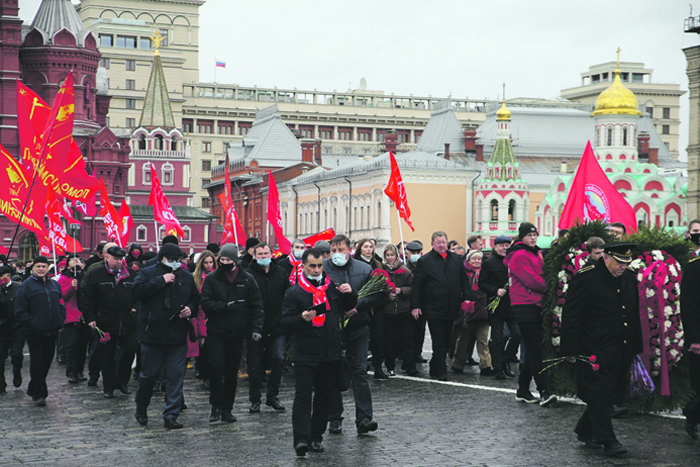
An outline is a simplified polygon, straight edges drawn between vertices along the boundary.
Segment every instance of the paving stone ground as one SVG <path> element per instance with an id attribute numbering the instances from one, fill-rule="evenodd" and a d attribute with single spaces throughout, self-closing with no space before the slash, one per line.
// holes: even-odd
<path id="1" fill-rule="evenodd" d="M 65 367 L 54 364 L 49 375 L 49 396 L 46 407 L 35 407 L 25 393 L 28 376 L 28 357 L 23 370 L 24 384 L 19 390 L 10 385 L 6 394 L 0 394 L 0 465 L 105 466 L 348 466 L 359 467 L 392 466 L 658 466 L 700 466 L 700 443 L 692 441 L 685 433 L 682 419 L 652 415 L 633 415 L 614 421 L 616 433 L 630 453 L 622 458 L 606 458 L 600 449 L 585 448 L 576 439 L 572 430 L 584 407 L 574 400 L 564 400 L 551 409 L 519 403 L 514 400 L 516 380 L 497 381 L 492 377 L 479 377 L 477 367 L 468 367 L 464 375 L 451 375 L 449 382 L 441 383 L 427 379 L 427 365 L 420 365 L 421 376 L 414 378 L 399 376 L 387 381 L 372 382 L 375 416 L 380 429 L 371 435 L 357 436 L 354 426 L 354 406 L 351 393 L 344 393 L 346 416 L 342 435 L 325 435 L 325 453 L 310 453 L 304 459 L 296 458 L 292 446 L 292 424 L 293 378 L 291 370 L 284 375 L 280 398 L 288 410 L 280 414 L 263 405 L 260 414 L 248 414 L 248 383 L 239 383 L 234 412 L 239 421 L 232 424 L 209 425 L 208 393 L 190 369 L 185 379 L 185 396 L 188 407 L 178 419 L 186 425 L 183 430 L 165 431 L 161 421 L 162 395 L 155 394 L 150 409 L 148 427 L 140 427 L 133 418 L 134 406 L 133 397 L 116 392 L 116 399 L 104 400 L 101 386 L 90 388 L 84 383 L 69 385 L 64 376 Z M 11 378 L 8 360 L 5 374 Z"/>

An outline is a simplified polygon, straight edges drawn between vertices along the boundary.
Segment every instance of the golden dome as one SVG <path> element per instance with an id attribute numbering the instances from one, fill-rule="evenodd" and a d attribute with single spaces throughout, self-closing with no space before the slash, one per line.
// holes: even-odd
<path id="1" fill-rule="evenodd" d="M 510 111 L 506 106 L 505 100 L 503 100 L 501 108 L 498 110 L 496 114 L 497 120 L 510 120 L 511 116 L 511 112 Z"/>
<path id="2" fill-rule="evenodd" d="M 620 71 L 618 66 L 615 72 L 615 78 L 613 84 L 600 94 L 596 100 L 595 109 L 590 116 L 605 115 L 636 115 L 641 116 L 642 114 L 638 109 L 638 102 L 635 94 L 624 86 L 620 79 Z"/>

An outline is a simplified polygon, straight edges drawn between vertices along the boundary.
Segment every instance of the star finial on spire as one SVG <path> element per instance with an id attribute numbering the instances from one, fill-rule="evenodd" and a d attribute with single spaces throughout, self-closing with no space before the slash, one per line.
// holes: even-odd
<path id="1" fill-rule="evenodd" d="M 621 50 L 619 46 L 616 51 L 617 55 L 617 67 L 619 70 L 620 60 L 620 54 Z"/>

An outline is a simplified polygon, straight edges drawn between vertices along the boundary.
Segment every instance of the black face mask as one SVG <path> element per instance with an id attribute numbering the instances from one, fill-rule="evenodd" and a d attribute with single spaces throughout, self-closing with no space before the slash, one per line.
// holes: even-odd
<path id="1" fill-rule="evenodd" d="M 228 263 L 226 264 L 219 261 L 219 266 L 223 271 L 228 272 L 232 271 L 235 265 L 234 263 Z"/>
<path id="2" fill-rule="evenodd" d="M 700 245 L 700 233 L 691 233 L 690 236 L 690 241 L 695 245 Z"/>
<path id="3" fill-rule="evenodd" d="M 82 269 L 83 268 L 77 267 L 76 266 L 75 271 L 76 274 L 81 273 Z"/>

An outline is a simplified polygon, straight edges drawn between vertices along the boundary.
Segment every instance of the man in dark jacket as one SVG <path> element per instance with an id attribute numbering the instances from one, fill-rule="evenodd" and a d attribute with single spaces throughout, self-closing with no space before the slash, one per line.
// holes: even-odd
<path id="1" fill-rule="evenodd" d="M 137 273 L 127 267 L 124 259 L 126 252 L 118 246 L 112 246 L 104 254 L 105 262 L 88 273 L 83 290 L 83 312 L 85 320 L 92 329 L 98 328 L 102 333 L 109 333 L 111 339 L 102 339 L 99 352 L 103 381 L 104 398 L 114 398 L 114 390 L 118 388 L 124 394 L 132 394 L 127 387 L 137 344 L 136 335 L 136 323 L 137 313 L 132 301 L 132 286 Z M 118 344 L 121 354 L 119 364 L 115 366 L 115 356 Z"/>
<path id="2" fill-rule="evenodd" d="M 246 247 L 245 253 L 242 258 L 237 258 L 236 261 L 238 264 L 238 266 L 244 269 L 248 268 L 254 260 L 254 250 L 255 246 L 262 242 L 258 238 L 254 237 L 251 237 L 246 240 L 245 249 Z"/>
<path id="3" fill-rule="evenodd" d="M 293 407 L 293 445 L 298 456 L 304 456 L 309 449 L 315 452 L 323 452 L 322 438 L 328 422 L 331 393 L 339 377 L 341 352 L 341 338 L 340 320 L 345 318 L 345 312 L 355 308 L 357 301 L 357 293 L 341 293 L 337 286 L 323 271 L 325 263 L 322 259 L 322 252 L 312 248 L 305 251 L 302 257 L 303 267 L 303 276 L 286 292 L 284 300 L 282 324 L 288 330 L 293 332 L 293 355 L 295 383 L 295 397 Z"/>
<path id="4" fill-rule="evenodd" d="M 414 277 L 410 300 L 413 317 L 417 319 L 424 315 L 427 321 L 432 341 L 433 355 L 430 361 L 430 376 L 442 381 L 447 381 L 447 368 L 445 360 L 454 321 L 457 317 L 463 300 L 472 300 L 472 293 L 468 278 L 460 258 L 455 254 L 447 250 L 447 234 L 441 231 L 437 231 L 432 234 L 431 241 L 432 250 L 419 259 Z"/>
<path id="5" fill-rule="evenodd" d="M 682 278 L 680 300 L 680 308 L 689 365 L 690 388 L 695 392 L 694 396 L 682 410 L 686 418 L 685 427 L 688 434 L 692 439 L 698 439 L 697 426 L 700 422 L 700 256 L 695 256 L 689 261 Z M 700 234 L 694 233 L 690 238 L 695 242 L 700 241 Z M 700 222 L 695 224 L 697 226 Z"/>
<path id="6" fill-rule="evenodd" d="M 21 284 L 17 292 L 15 304 L 15 319 L 22 325 L 30 354 L 30 380 L 27 392 L 37 406 L 45 406 L 48 393 L 46 378 L 54 355 L 58 330 L 63 328 L 66 315 L 65 309 L 60 302 L 62 295 L 60 285 L 55 281 L 46 279 L 48 268 L 48 261 L 46 257 L 39 256 L 34 259 L 30 277 Z"/>
<path id="7" fill-rule="evenodd" d="M 415 354 L 415 363 L 425 363 L 428 361 L 422 357 L 422 353 L 425 336 L 426 320 L 424 315 L 420 315 L 419 318 L 413 320 L 413 343 Z M 415 240 L 406 244 L 405 248 L 406 252 L 405 263 L 407 268 L 410 270 L 414 277 L 416 272 L 418 262 L 422 255 L 423 245 L 419 240 Z M 400 256 L 402 260 L 403 262 L 403 256 Z"/>
<path id="8" fill-rule="evenodd" d="M 238 256 L 238 247 L 233 244 L 226 244 L 220 250 L 217 269 L 208 275 L 202 284 L 201 300 L 202 308 L 207 317 L 207 343 L 209 356 L 210 402 L 212 407 L 209 423 L 221 421 L 229 423 L 236 421 L 236 417 L 231 414 L 237 386 L 237 372 L 244 340 L 250 338 L 254 341 L 261 341 L 264 318 L 262 296 L 254 277 L 237 266 Z"/>
<path id="9" fill-rule="evenodd" d="M 278 398 L 285 356 L 285 336 L 281 325 L 282 315 L 282 305 L 286 291 L 290 286 L 288 274 L 272 260 L 272 253 L 270 245 L 264 242 L 257 245 L 254 250 L 255 254 L 255 259 L 248 270 L 255 280 L 260 290 L 263 302 L 264 320 L 261 340 L 249 342 L 247 357 L 249 376 L 249 397 L 251 404 L 250 413 L 256 413 L 260 411 L 262 377 L 263 373 L 263 357 L 266 351 L 270 358 L 271 370 L 268 380 L 266 399 L 266 404 L 277 411 L 284 411 L 285 407 L 280 402 Z"/>
<path id="10" fill-rule="evenodd" d="M 503 263 L 506 251 L 511 242 L 511 237 L 503 235 L 497 237 L 494 241 L 493 251 L 491 257 L 483 263 L 479 279 L 479 288 L 487 294 L 489 301 L 497 297 L 501 297 L 498 306 L 489 316 L 491 331 L 491 341 L 489 347 L 493 367 L 496 372 L 496 379 L 504 379 L 508 376 L 514 378 L 515 374 L 511 369 L 509 363 L 503 359 L 504 348 L 503 343 L 504 322 L 509 326 L 511 334 L 505 354 L 510 355 L 515 355 L 520 344 L 520 333 L 518 325 L 513 319 L 508 291 L 508 269 Z"/>
<path id="11" fill-rule="evenodd" d="M 628 452 L 617 440 L 613 430 L 610 407 L 613 402 L 622 399 L 627 373 L 634 356 L 643 351 L 640 320 L 637 281 L 634 273 L 625 268 L 632 261 L 631 251 L 637 244 L 631 243 L 614 242 L 604 245 L 605 255 L 595 264 L 582 268 L 571 281 L 562 317 L 561 355 L 589 359 L 595 355 L 595 362 L 577 360 L 577 396 L 588 404 L 575 429 L 579 440 L 589 445 L 603 444 L 605 453 L 611 457 Z"/>
<path id="12" fill-rule="evenodd" d="M 380 305 L 381 293 L 376 295 L 359 298 L 355 307 L 344 314 L 348 321 L 344 326 L 344 339 L 347 358 L 352 370 L 352 384 L 356 410 L 356 427 L 359 434 L 365 434 L 378 428 L 377 422 L 373 420 L 372 394 L 366 366 L 369 344 L 370 311 L 375 303 Z M 353 259 L 350 254 L 350 239 L 344 235 L 337 235 L 330 241 L 331 249 L 331 257 L 323 260 L 323 270 L 342 294 L 357 294 L 370 278 L 372 268 L 364 262 Z M 330 418 L 331 424 L 329 429 L 330 433 L 339 434 L 342 430 L 343 401 L 340 391 L 335 387 L 331 397 Z"/>
<path id="13" fill-rule="evenodd" d="M 9 353 L 13 371 L 13 384 L 15 388 L 21 386 L 22 380 L 21 371 L 23 360 L 23 350 L 25 339 L 21 324 L 15 318 L 15 300 L 20 284 L 11 280 L 11 270 L 9 266 L 0 266 L 0 359 L 3 363 L 2 371 L 0 374 L 0 393 L 6 392 L 7 385 L 5 380 L 4 369 L 4 363 Z"/>
<path id="14" fill-rule="evenodd" d="M 182 250 L 174 243 L 162 245 L 158 254 L 159 262 L 153 266 L 139 270 L 132 288 L 132 298 L 136 300 L 137 318 L 137 338 L 140 343 L 141 353 L 141 370 L 135 399 L 136 405 L 135 417 L 139 424 L 146 425 L 148 421 L 147 412 L 156 379 L 165 371 L 165 409 L 163 413 L 164 425 L 166 429 L 178 429 L 184 426 L 176 420 L 181 411 L 183 397 L 182 392 L 186 364 L 188 325 L 187 318 L 197 315 L 199 303 L 199 293 L 191 274 L 181 267 Z"/>

